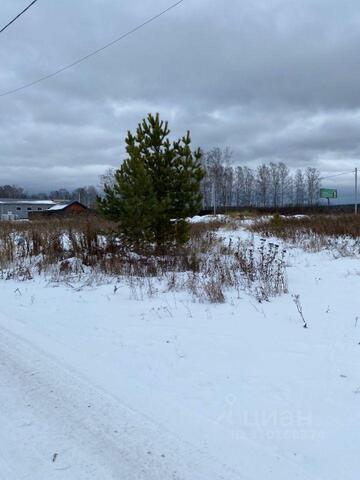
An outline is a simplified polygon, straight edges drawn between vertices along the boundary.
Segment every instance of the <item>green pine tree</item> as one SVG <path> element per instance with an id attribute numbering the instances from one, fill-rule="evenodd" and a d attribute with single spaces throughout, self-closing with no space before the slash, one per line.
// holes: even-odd
<path id="1" fill-rule="evenodd" d="M 201 150 L 192 151 L 190 133 L 179 140 L 170 143 L 168 123 L 160 120 L 159 113 L 155 116 L 150 114 L 138 126 L 135 136 L 128 131 L 126 143 L 127 158 L 116 173 L 114 186 L 105 186 L 105 197 L 99 200 L 99 207 L 104 214 L 119 222 L 120 231 L 127 244 L 134 248 L 143 248 L 153 245 L 160 251 L 175 245 L 183 244 L 188 240 L 189 227 L 185 219 L 197 213 L 201 207 L 200 183 L 204 175 L 201 165 Z"/>

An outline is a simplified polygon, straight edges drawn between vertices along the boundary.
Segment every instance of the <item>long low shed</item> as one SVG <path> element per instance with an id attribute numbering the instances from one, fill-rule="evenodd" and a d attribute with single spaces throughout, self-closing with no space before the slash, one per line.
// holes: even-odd
<path id="1" fill-rule="evenodd" d="M 55 201 L 49 200 L 26 200 L 4 199 L 0 199 L 0 219 L 5 220 L 9 220 L 28 219 L 30 213 L 35 212 L 43 212 L 56 205 Z"/>

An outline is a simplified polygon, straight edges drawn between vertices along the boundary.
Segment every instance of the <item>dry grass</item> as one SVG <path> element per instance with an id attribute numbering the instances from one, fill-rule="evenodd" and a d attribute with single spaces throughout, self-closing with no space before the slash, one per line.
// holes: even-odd
<path id="1" fill-rule="evenodd" d="M 275 214 L 270 221 L 257 221 L 252 228 L 253 231 L 270 236 L 276 236 L 285 239 L 291 239 L 299 234 L 312 234 L 335 237 L 345 236 L 350 237 L 355 239 L 360 237 L 360 216 L 350 215 L 320 215 L 297 217 L 281 217 Z"/>
<path id="2" fill-rule="evenodd" d="M 85 264 L 91 265 L 97 262 L 100 256 L 115 249 L 111 239 L 115 225 L 98 217 L 83 217 L 39 220 L 31 222 L 0 222 L 0 269 L 4 268 L 10 264 L 24 260 L 30 261 L 41 258 L 43 266 L 51 265 L 70 257 L 77 257 Z M 105 246 L 101 240 L 104 235 L 108 238 Z"/>
<path id="3" fill-rule="evenodd" d="M 190 240 L 185 246 L 162 256 L 152 254 L 142 255 L 129 251 L 119 240 L 115 233 L 115 224 L 97 217 L 81 217 L 77 218 L 46 220 L 30 222 L 0 222 L 0 277 L 4 279 L 28 280 L 37 275 L 44 275 L 52 281 L 79 282 L 83 284 L 107 281 L 123 281 L 127 283 L 134 298 L 142 299 L 144 295 L 153 296 L 160 287 L 166 285 L 166 290 L 188 290 L 197 300 L 215 303 L 225 302 L 227 290 L 234 290 L 239 297 L 242 290 L 255 296 L 258 301 L 264 301 L 287 291 L 284 254 L 276 244 L 263 242 L 257 249 L 252 243 L 239 241 L 235 244 L 223 241 L 219 235 L 219 228 L 234 229 L 236 224 L 227 221 L 223 222 L 198 223 L 191 225 Z"/>
<path id="4" fill-rule="evenodd" d="M 297 217 L 283 217 L 276 215 L 270 218 L 258 220 L 248 228 L 252 231 L 258 233 L 265 237 L 276 237 L 294 245 L 302 247 L 311 251 L 318 251 L 325 249 L 332 251 L 335 256 L 350 256 L 360 254 L 360 216 L 345 214 L 343 215 L 317 215 Z"/>

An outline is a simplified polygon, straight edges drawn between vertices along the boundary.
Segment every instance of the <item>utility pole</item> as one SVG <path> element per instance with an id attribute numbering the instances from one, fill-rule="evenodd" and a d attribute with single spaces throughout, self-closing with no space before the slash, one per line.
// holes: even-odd
<path id="1" fill-rule="evenodd" d="M 213 185 L 213 193 L 212 191 L 213 197 L 213 214 L 216 215 L 216 182 L 214 178 Z"/>
<path id="2" fill-rule="evenodd" d="M 357 215 L 358 211 L 358 168 L 355 168 L 355 215 Z"/>

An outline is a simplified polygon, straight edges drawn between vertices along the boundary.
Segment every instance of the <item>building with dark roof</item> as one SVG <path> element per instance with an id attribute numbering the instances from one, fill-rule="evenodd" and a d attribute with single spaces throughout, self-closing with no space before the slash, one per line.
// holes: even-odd
<path id="1" fill-rule="evenodd" d="M 29 217 L 31 219 L 35 219 L 41 217 L 49 217 L 64 216 L 75 215 L 84 213 L 88 211 L 87 207 L 81 203 L 77 201 L 72 201 L 72 202 L 60 204 L 55 204 L 46 210 L 37 212 L 32 212 Z"/>

